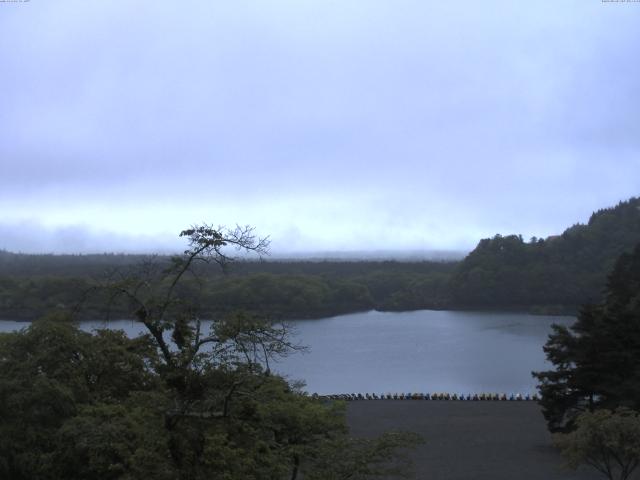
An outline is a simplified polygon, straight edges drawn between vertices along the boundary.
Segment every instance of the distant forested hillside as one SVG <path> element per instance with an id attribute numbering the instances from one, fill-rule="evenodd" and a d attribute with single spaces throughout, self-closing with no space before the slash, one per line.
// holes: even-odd
<path id="1" fill-rule="evenodd" d="M 451 304 L 463 308 L 508 308 L 532 310 L 541 312 L 562 311 L 573 312 L 580 304 L 600 302 L 607 275 L 621 253 L 631 251 L 640 241 L 640 199 L 633 198 L 614 207 L 600 210 L 592 214 L 587 224 L 577 224 L 564 231 L 561 235 L 542 239 L 531 238 L 528 242 L 518 235 L 500 236 L 481 240 L 477 247 L 459 265 L 450 281 Z"/>
<path id="2" fill-rule="evenodd" d="M 580 304 L 600 302 L 606 278 L 618 256 L 640 242 L 640 199 L 633 198 L 614 207 L 596 211 L 586 224 L 575 224 L 559 236 L 526 241 L 519 235 L 500 236 L 481 240 L 476 248 L 461 262 L 443 261 L 241 261 L 232 263 L 226 275 L 212 266 L 203 265 L 196 269 L 197 277 L 184 282 L 185 295 L 198 296 L 202 313 L 210 318 L 240 309 L 273 318 L 289 319 L 321 317 L 371 309 L 386 310 L 445 309 L 508 309 L 548 313 L 574 313 Z M 69 310 L 83 302 L 78 312 L 81 318 L 103 318 L 108 300 L 99 294 L 84 295 L 93 285 L 118 272 L 139 268 L 140 263 L 154 263 L 160 269 L 169 265 L 170 258 L 165 256 L 123 255 L 25 255 L 0 251 L 0 319 L 31 319 L 53 310 Z M 109 313 L 112 317 L 122 317 L 128 310 L 126 305 L 112 303 Z"/>
<path id="3" fill-rule="evenodd" d="M 196 278 L 189 278 L 183 283 L 184 294 L 199 298 L 199 308 L 207 318 L 222 315 L 240 309 L 272 318 L 288 319 L 320 317 L 373 309 L 388 310 L 430 308 L 444 308 L 448 302 L 447 282 L 456 265 L 456 262 L 334 261 L 239 261 L 230 265 L 227 274 L 222 274 L 214 266 L 198 265 Z M 121 318 L 128 313 L 128 307 L 120 303 L 111 304 L 107 312 L 108 298 L 98 292 L 85 295 L 91 287 L 120 272 L 135 270 L 140 263 L 154 263 L 159 269 L 169 265 L 169 257 L 114 255 L 20 255 L 0 251 L 0 319 L 32 319 L 53 310 L 77 309 L 80 318 L 101 318 L 108 314 L 113 318 Z"/>

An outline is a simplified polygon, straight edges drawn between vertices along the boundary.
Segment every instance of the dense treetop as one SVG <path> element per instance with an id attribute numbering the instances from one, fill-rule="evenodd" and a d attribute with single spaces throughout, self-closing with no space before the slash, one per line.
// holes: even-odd
<path id="1" fill-rule="evenodd" d="M 502 308 L 573 311 L 581 304 L 599 302 L 604 288 L 607 275 L 616 260 L 622 253 L 630 251 L 640 240 L 640 199 L 633 198 L 614 207 L 600 210 L 592 214 L 587 224 L 577 224 L 565 230 L 561 235 L 540 239 L 532 238 L 528 242 L 518 235 L 500 236 L 481 240 L 477 247 L 461 262 L 450 281 L 452 305 L 480 308 Z"/>

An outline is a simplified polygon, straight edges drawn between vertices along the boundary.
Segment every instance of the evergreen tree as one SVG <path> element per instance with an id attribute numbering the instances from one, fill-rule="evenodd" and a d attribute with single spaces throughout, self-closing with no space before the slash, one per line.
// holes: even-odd
<path id="1" fill-rule="evenodd" d="M 582 412 L 604 408 L 613 409 L 622 406 L 640 410 L 640 245 L 631 253 L 625 253 L 618 259 L 608 280 L 605 298 L 603 304 L 584 306 L 575 323 L 569 328 L 556 325 L 544 348 L 548 359 L 555 367 L 554 371 L 534 372 L 534 376 L 540 380 L 541 402 L 550 431 L 568 431 L 573 429 L 576 416 Z"/>

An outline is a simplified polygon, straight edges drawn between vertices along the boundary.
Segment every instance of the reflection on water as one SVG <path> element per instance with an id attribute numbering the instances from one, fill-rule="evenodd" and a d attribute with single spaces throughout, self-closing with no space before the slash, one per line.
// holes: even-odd
<path id="1" fill-rule="evenodd" d="M 299 342 L 310 347 L 309 353 L 292 355 L 277 363 L 273 368 L 293 380 L 304 379 L 310 392 L 327 393 L 370 392 L 433 392 L 442 391 L 462 393 L 475 392 L 534 392 L 535 384 L 530 371 L 548 368 L 542 349 L 553 323 L 570 324 L 575 320 L 570 317 L 537 316 L 513 313 L 432 311 L 425 310 L 410 312 L 368 312 L 314 320 L 293 321 L 296 337 Z M 108 327 L 122 329 L 133 336 L 144 332 L 144 328 L 138 323 L 126 320 L 108 322 Z M 27 325 L 20 322 L 0 321 L 0 331 L 16 330 Z M 103 321 L 82 322 L 81 327 L 88 331 L 107 326 Z"/>

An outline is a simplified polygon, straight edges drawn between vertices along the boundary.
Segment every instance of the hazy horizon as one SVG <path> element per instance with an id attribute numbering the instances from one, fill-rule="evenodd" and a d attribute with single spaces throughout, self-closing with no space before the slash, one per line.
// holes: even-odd
<path id="1" fill-rule="evenodd" d="M 182 252 L 186 246 L 185 241 L 177 234 L 172 236 L 168 234 L 158 237 L 150 235 L 140 235 L 136 236 L 95 231 L 85 226 L 77 226 L 53 228 L 45 228 L 39 225 L 25 223 L 13 226 L 0 223 L 0 251 L 7 251 L 12 253 L 41 254 L 146 254 L 172 255 Z M 483 239 L 499 235 L 521 235 L 526 241 L 532 237 L 545 238 L 561 234 L 565 229 L 577 224 L 587 224 L 590 214 L 585 218 L 576 220 L 568 223 L 564 228 L 547 235 L 533 235 L 526 237 L 519 232 L 499 232 L 479 238 L 466 247 L 449 248 L 367 248 L 366 243 L 359 248 L 332 249 L 328 248 L 289 248 L 285 238 L 276 240 L 275 245 L 272 237 L 256 231 L 256 235 L 269 240 L 267 258 L 279 260 L 286 259 L 336 259 L 400 259 L 453 260 L 463 258 Z M 637 196 L 619 200 L 614 204 L 601 206 L 591 213 L 601 209 L 614 207 L 617 203 L 626 201 Z"/>
<path id="2" fill-rule="evenodd" d="M 236 261 L 253 261 L 294 262 L 298 261 L 325 262 L 391 261 L 402 262 L 439 261 L 445 262 L 452 261 L 460 261 L 470 252 L 463 250 L 350 250 L 332 251 L 322 250 L 315 251 L 282 252 L 270 252 L 262 256 L 229 252 Z M 133 256 L 142 255 L 152 255 L 167 256 L 178 255 L 183 251 L 167 249 L 153 251 L 139 250 L 81 251 L 13 251 L 1 248 L 0 251 L 18 255 L 75 256 L 129 255 Z"/>
<path id="3" fill-rule="evenodd" d="M 0 3 L 1 64 L 0 159 L 0 250 L 48 253 L 182 251 L 178 232 L 195 223 L 254 225 L 258 235 L 271 237 L 273 256 L 326 252 L 387 252 L 470 251 L 480 239 L 500 233 L 542 237 L 557 234 L 598 210 L 640 194 L 640 63 L 640 3 L 573 0 L 526 2 L 500 0 L 447 2 L 414 0 L 333 2 L 280 0 L 245 4 L 196 1 L 185 3 L 130 2 L 34 1 Z"/>

